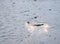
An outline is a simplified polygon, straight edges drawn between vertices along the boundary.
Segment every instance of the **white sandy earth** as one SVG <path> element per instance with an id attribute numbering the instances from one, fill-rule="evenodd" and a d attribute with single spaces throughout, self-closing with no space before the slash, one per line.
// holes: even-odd
<path id="1" fill-rule="evenodd" d="M 0 0 L 0 44 L 60 44 L 60 0 Z M 45 25 L 39 26 L 33 26 L 33 24 L 41 24 L 41 23 Z M 30 24 L 26 23 L 29 22 L 30 22 Z M 35 18 L 36 17 L 38 18 Z"/>

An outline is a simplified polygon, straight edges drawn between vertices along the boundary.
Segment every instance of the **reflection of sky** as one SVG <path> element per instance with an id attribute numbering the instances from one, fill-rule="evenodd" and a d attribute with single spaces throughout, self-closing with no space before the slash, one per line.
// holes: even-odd
<path id="1" fill-rule="evenodd" d="M 49 28 L 48 24 L 46 24 L 42 27 L 44 28 L 44 32 L 48 32 L 48 26 Z"/>
<path id="2" fill-rule="evenodd" d="M 36 30 L 46 32 L 48 32 L 48 26 L 49 28 L 48 24 L 45 24 L 43 25 L 41 30 L 37 30 L 39 29 L 38 28 L 37 26 L 33 26 L 33 24 L 29 24 L 25 23 L 25 26 L 29 32 L 38 31 Z M 41 27 L 41 26 L 40 25 L 40 27 Z"/>
<path id="3" fill-rule="evenodd" d="M 36 27 L 31 24 L 29 24 L 25 23 L 25 25 L 27 29 L 29 32 L 34 32 L 32 31 L 36 30 Z"/>

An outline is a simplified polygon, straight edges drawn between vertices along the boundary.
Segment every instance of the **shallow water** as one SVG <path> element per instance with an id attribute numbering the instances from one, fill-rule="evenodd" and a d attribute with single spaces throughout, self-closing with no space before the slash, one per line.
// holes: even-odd
<path id="1" fill-rule="evenodd" d="M 60 1 L 58 0 L 0 0 L 0 44 L 60 44 Z M 27 25 L 28 27 L 26 27 L 25 23 L 29 22 L 31 23 L 29 24 L 36 24 L 40 23 L 38 24 L 44 23 L 42 24 L 47 24 L 48 26 L 43 27 L 45 26 L 42 26 L 34 28 L 34 26 L 30 26 L 30 28 L 29 25 Z M 43 30 L 46 29 L 48 30 Z M 29 29 L 31 30 L 28 30 Z M 31 31 L 32 30 L 34 31 Z"/>

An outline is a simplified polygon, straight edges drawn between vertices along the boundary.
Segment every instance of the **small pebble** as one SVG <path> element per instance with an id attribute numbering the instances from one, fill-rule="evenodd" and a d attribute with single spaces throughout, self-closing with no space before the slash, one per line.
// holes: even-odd
<path id="1" fill-rule="evenodd" d="M 15 4 L 15 2 L 12 3 Z"/>
<path id="2" fill-rule="evenodd" d="M 33 17 L 36 19 L 38 17 Z"/>
<path id="3" fill-rule="evenodd" d="M 49 9 L 50 12 L 52 9 Z"/>
<path id="4" fill-rule="evenodd" d="M 51 35 L 48 36 L 51 37 Z"/>
<path id="5" fill-rule="evenodd" d="M 56 37 L 53 39 L 56 40 Z"/>
<path id="6" fill-rule="evenodd" d="M 33 0 L 36 1 L 38 0 Z"/>
<path id="7" fill-rule="evenodd" d="M 31 22 L 28 21 L 27 23 L 29 24 Z"/>

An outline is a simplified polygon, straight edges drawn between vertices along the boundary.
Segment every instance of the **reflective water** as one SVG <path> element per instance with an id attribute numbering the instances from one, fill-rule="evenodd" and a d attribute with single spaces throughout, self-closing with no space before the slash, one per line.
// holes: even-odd
<path id="1" fill-rule="evenodd" d="M 60 0 L 0 0 L 0 44 L 60 44 Z M 37 27 L 36 26 L 32 26 L 32 24 L 39 24 L 37 23 L 41 23 L 45 24 L 45 25 Z M 26 24 L 29 20 L 30 24 L 28 24 L 30 25 Z"/>

